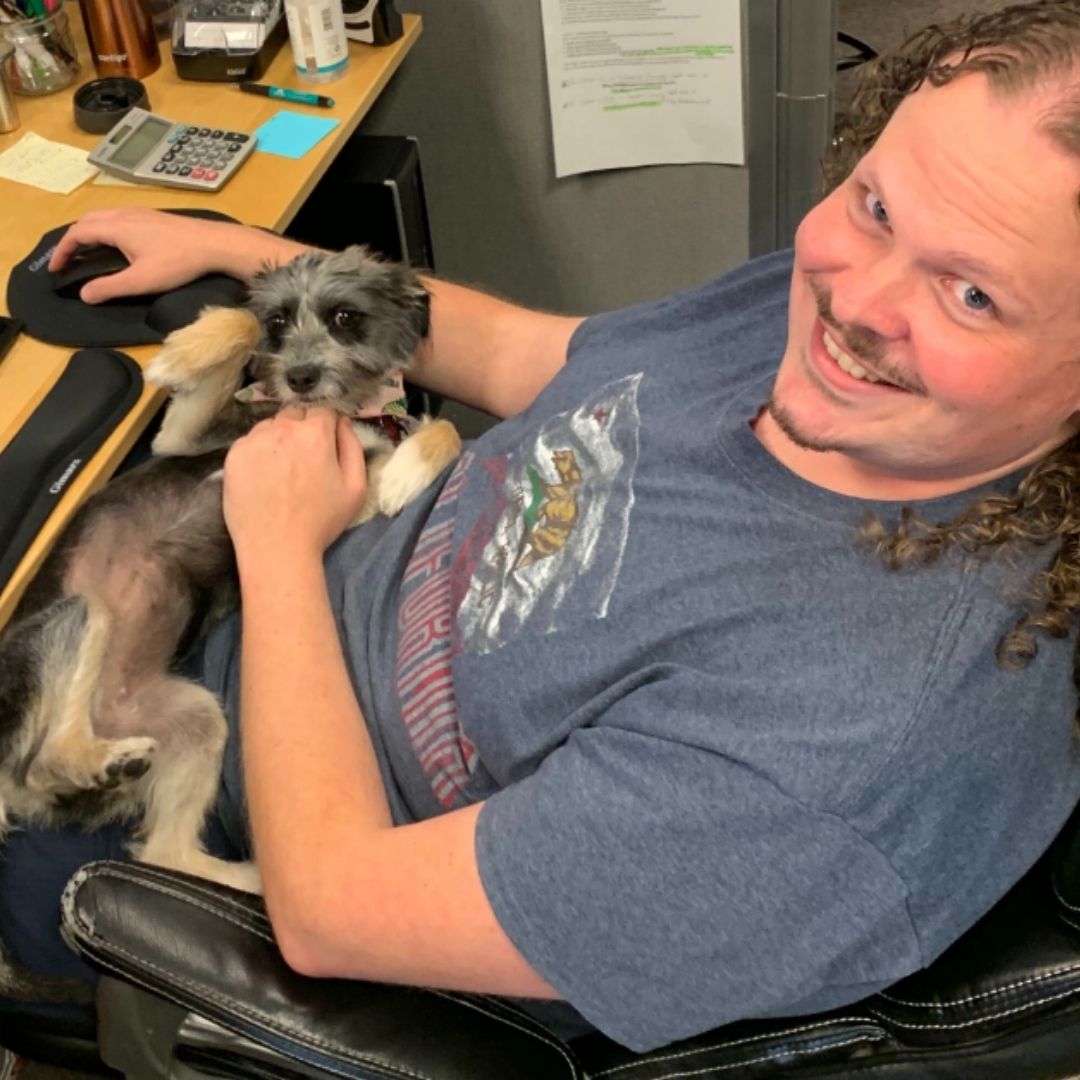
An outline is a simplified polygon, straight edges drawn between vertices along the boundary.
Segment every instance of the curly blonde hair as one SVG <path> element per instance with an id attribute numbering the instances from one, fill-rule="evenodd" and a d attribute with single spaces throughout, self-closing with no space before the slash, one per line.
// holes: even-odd
<path id="1" fill-rule="evenodd" d="M 1069 153 L 1080 156 L 1080 79 L 1068 77 L 1080 73 L 1080 0 L 1036 0 L 990 14 L 967 16 L 942 26 L 930 26 L 910 38 L 902 47 L 867 64 L 848 112 L 839 119 L 831 149 L 822 167 L 828 189 L 840 185 L 877 139 L 902 100 L 926 83 L 940 87 L 967 73 L 981 72 L 1000 97 L 1016 96 L 1048 79 L 1060 78 L 1066 87 L 1057 105 L 1042 116 L 1039 128 Z M 875 519 L 862 524 L 859 532 L 891 569 L 931 563 L 951 549 L 982 556 L 1015 544 L 1056 545 L 1047 568 L 1033 576 L 1019 619 L 997 645 L 998 664 L 1009 670 L 1026 666 L 1038 653 L 1037 633 L 1064 639 L 1080 614 L 1080 434 L 1036 463 L 1012 495 L 996 495 L 975 501 L 951 521 L 933 524 L 906 508 L 897 527 L 890 529 Z M 1074 681 L 1080 690 L 1080 639 L 1074 659 Z"/>

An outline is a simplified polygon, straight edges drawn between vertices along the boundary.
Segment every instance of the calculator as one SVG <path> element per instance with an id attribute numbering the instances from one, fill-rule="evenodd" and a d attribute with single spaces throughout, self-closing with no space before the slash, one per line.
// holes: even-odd
<path id="1" fill-rule="evenodd" d="M 107 172 L 130 181 L 211 192 L 219 190 L 236 172 L 253 151 L 257 139 L 249 133 L 178 123 L 137 107 L 131 109 L 105 136 L 89 155 L 89 162 Z"/>

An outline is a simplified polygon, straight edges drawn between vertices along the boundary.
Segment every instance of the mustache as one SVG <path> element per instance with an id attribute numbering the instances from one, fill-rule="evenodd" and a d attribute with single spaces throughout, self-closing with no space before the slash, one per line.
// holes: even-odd
<path id="1" fill-rule="evenodd" d="M 837 341 L 854 360 L 865 360 L 871 369 L 896 386 L 917 393 L 925 393 L 921 385 L 913 382 L 910 378 L 895 372 L 885 359 L 886 344 L 879 334 L 868 328 L 857 325 L 843 328 L 832 313 L 832 295 L 829 289 L 808 277 L 807 282 L 816 305 L 818 315 L 824 324 L 832 330 Z"/>
<path id="2" fill-rule="evenodd" d="M 839 335 L 846 351 L 855 359 L 864 359 L 872 363 L 879 363 L 883 360 L 884 344 L 879 335 L 867 328 L 856 325 L 846 329 L 842 328 L 835 318 L 832 311 L 830 290 L 808 278 L 808 283 L 816 304 L 818 314 L 824 323 Z"/>

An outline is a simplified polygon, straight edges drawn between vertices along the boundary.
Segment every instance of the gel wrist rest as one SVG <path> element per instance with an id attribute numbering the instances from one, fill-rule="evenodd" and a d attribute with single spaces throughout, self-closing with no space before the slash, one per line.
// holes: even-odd
<path id="1" fill-rule="evenodd" d="M 67 267 L 53 274 L 47 265 L 57 243 L 68 228 L 66 224 L 44 234 L 32 251 L 13 268 L 7 284 L 7 302 L 11 315 L 24 321 L 26 333 L 43 342 L 72 347 L 104 346 L 119 347 L 160 343 L 168 333 L 194 321 L 204 306 L 240 306 L 246 295 L 246 286 L 238 280 L 223 274 L 210 274 L 165 293 L 125 297 L 99 304 L 85 304 L 77 294 L 89 277 Z M 95 251 L 83 253 L 100 261 L 99 274 L 123 269 L 127 259 L 108 261 L 106 255 L 117 250 L 101 245 L 90 245 Z M 232 217 L 212 211 L 172 210 L 167 212 L 219 221 L 236 222 Z"/>
<path id="2" fill-rule="evenodd" d="M 2 589 L 70 483 L 139 398 L 143 385 L 141 369 L 129 356 L 118 351 L 95 348 L 80 350 L 72 355 L 58 380 L 0 455 L 0 585 Z"/>

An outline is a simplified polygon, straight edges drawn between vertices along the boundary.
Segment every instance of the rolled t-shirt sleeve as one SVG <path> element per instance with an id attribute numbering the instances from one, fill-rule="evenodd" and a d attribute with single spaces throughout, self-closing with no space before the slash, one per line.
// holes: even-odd
<path id="1" fill-rule="evenodd" d="M 902 882 L 879 851 L 839 817 L 807 807 L 781 791 L 765 773 L 713 749 L 664 739 L 633 719 L 664 705 L 663 695 L 644 687 L 613 708 L 602 725 L 579 729 L 530 776 L 490 797 L 480 815 L 476 843 L 480 875 L 502 928 L 526 958 L 592 1025 L 633 1050 L 642 1051 L 742 1018 L 808 1012 L 836 1006 L 882 988 L 921 965 Z"/>

